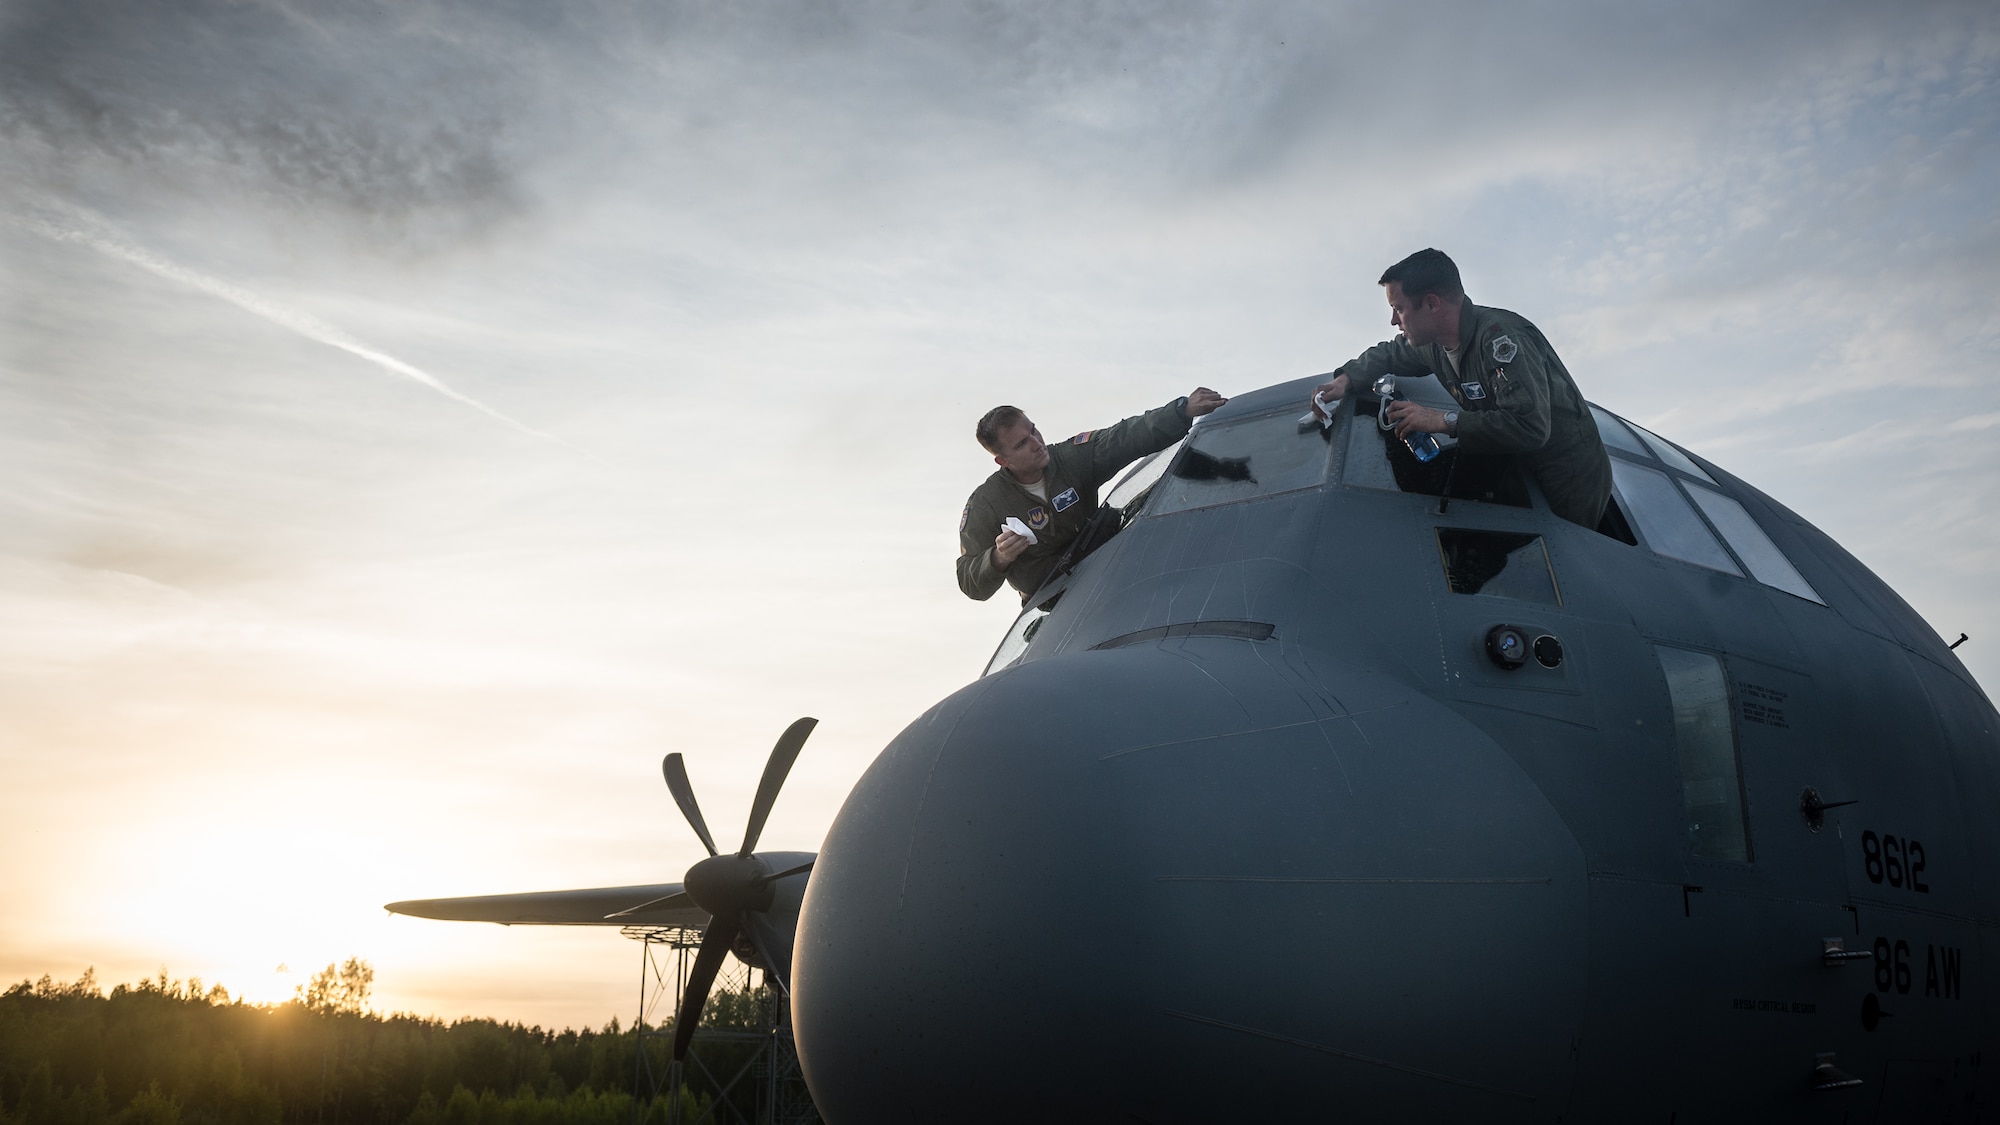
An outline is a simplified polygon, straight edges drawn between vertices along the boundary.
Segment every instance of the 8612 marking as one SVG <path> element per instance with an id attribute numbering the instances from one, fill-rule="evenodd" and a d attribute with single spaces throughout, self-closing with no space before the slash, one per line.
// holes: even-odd
<path id="1" fill-rule="evenodd" d="M 1928 894 L 1931 886 L 1921 877 L 1927 861 L 1921 841 L 1890 834 L 1879 834 L 1872 830 L 1862 832 L 1864 871 L 1871 883 L 1910 890 L 1916 893 Z"/>

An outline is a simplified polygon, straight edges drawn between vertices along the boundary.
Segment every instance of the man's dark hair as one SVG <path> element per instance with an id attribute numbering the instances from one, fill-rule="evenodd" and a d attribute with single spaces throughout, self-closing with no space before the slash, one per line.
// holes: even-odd
<path id="1" fill-rule="evenodd" d="M 1001 429 L 1008 427 L 1025 417 L 1024 412 L 1018 408 L 1010 405 L 1002 405 L 989 410 L 979 421 L 976 428 L 976 439 L 990 453 L 997 455 L 1001 452 L 997 447 L 998 434 Z"/>
<path id="2" fill-rule="evenodd" d="M 1387 269 L 1377 283 L 1386 286 L 1392 282 L 1399 284 L 1405 296 L 1413 301 L 1421 301 L 1426 295 L 1435 294 L 1448 303 L 1457 303 L 1463 300 L 1464 292 L 1458 268 L 1446 254 L 1434 248 L 1426 248 L 1410 255 Z"/>

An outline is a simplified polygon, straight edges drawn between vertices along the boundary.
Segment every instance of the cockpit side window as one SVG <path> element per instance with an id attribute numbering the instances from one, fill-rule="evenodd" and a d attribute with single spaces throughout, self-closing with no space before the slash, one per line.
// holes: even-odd
<path id="1" fill-rule="evenodd" d="M 1533 601 L 1556 606 L 1563 604 L 1546 547 L 1539 535 L 1440 527 L 1436 532 L 1440 558 L 1450 591 L 1461 594 L 1479 594 Z"/>
<path id="2" fill-rule="evenodd" d="M 1590 408 L 1601 438 L 1607 447 L 1625 452 L 1639 458 L 1650 458 L 1650 453 L 1623 422 L 1593 404 Z"/>
<path id="3" fill-rule="evenodd" d="M 1689 483 L 1687 491 L 1753 576 L 1765 584 L 1821 605 L 1827 604 L 1748 513 L 1740 503 L 1716 490 Z"/>
<path id="4" fill-rule="evenodd" d="M 1607 448 L 1626 453 L 1639 460 L 1657 459 L 1680 471 L 1710 484 L 1716 483 L 1711 476 L 1676 446 L 1641 426 L 1618 418 L 1592 403 L 1590 408 L 1600 436 Z"/>
<path id="5" fill-rule="evenodd" d="M 1741 571 L 1664 472 L 1612 458 L 1613 479 L 1626 510 L 1651 548 L 1657 553 L 1740 577 Z"/>
<path id="6" fill-rule="evenodd" d="M 1683 451 L 1646 430 L 1592 405 L 1591 409 L 1611 455 L 1614 483 L 1613 508 L 1622 510 L 1654 552 L 1738 576 L 1747 574 L 1761 583 L 1823 606 L 1827 604 L 1740 502 L 1725 494 L 1719 484 Z"/>

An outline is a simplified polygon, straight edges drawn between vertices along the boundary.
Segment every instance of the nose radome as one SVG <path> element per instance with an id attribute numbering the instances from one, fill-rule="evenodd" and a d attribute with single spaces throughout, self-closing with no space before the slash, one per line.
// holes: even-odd
<path id="1" fill-rule="evenodd" d="M 825 842 L 806 894 L 795 959 L 794 1020 L 801 1060 L 821 1113 L 831 1123 L 1020 1120 L 1025 1106 L 1058 1120 L 1210 1120 L 1341 1105 L 1343 1120 L 1515 1119 L 1556 1096 L 1581 1011 L 1586 919 L 1581 855 L 1544 798 L 1503 751 L 1457 714 L 1388 680 L 1345 667 L 1314 670 L 1327 695 L 1309 699 L 1272 671 L 1252 642 L 1216 638 L 1048 658 L 980 681 L 939 705 L 891 742 L 852 794 Z"/>

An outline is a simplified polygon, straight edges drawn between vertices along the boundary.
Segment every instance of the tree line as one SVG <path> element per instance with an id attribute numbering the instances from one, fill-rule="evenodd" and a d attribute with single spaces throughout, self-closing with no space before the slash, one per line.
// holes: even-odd
<path id="1" fill-rule="evenodd" d="M 630 1125 L 668 1122 L 667 1100 L 634 1098 L 640 1036 L 612 1019 L 603 1029 L 555 1031 L 486 1019 L 442 1020 L 366 1010 L 374 971 L 362 960 L 322 969 L 283 1004 L 249 1004 L 197 979 L 154 978 L 101 990 L 91 970 L 74 982 L 22 981 L 0 994 L 0 1125 Z M 703 1023 L 706 1028 L 753 1030 L 764 1027 L 764 988 L 712 994 Z M 680 1121 L 748 1119 L 727 1089 L 717 1089 L 701 1069 L 690 1067 Z M 713 1074 L 730 1075 L 757 1050 L 755 1042 L 720 1042 L 702 1048 Z M 655 1038 L 644 1045 L 663 1075 L 665 1045 Z"/>

